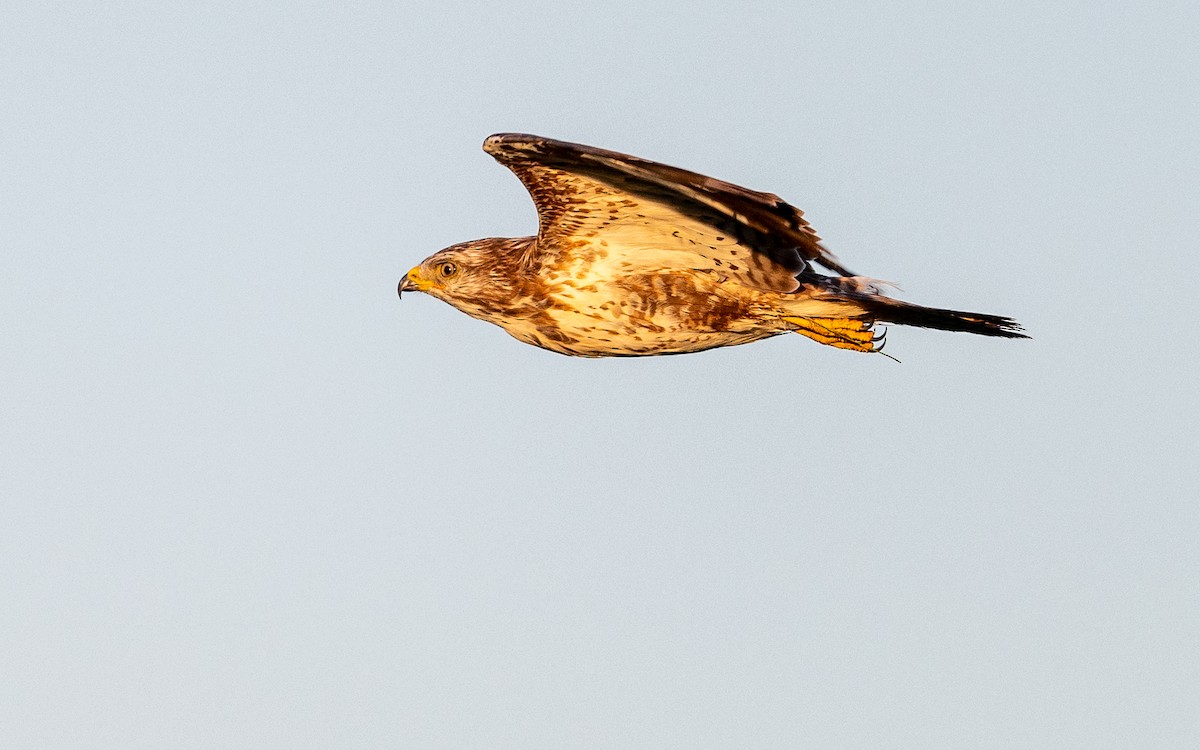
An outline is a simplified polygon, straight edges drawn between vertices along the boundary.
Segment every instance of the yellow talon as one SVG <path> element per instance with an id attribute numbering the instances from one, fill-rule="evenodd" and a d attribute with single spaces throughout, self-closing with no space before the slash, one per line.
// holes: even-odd
<path id="1" fill-rule="evenodd" d="M 875 352 L 877 340 L 873 330 L 873 322 L 850 318 L 822 318 L 782 317 L 784 321 L 795 326 L 794 331 L 825 345 L 861 352 Z"/>

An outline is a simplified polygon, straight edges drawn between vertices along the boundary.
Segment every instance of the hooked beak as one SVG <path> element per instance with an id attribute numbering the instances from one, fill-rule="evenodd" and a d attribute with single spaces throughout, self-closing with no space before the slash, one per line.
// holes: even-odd
<path id="1" fill-rule="evenodd" d="M 413 268 L 400 281 L 398 287 L 398 295 L 402 297 L 403 292 L 408 291 L 423 291 L 428 285 L 422 282 L 417 274 L 417 268 Z"/>

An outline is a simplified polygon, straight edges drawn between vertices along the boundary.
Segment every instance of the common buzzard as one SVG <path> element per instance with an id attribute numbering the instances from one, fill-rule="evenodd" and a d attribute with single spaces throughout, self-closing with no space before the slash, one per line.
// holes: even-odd
<path id="1" fill-rule="evenodd" d="M 773 194 L 758 192 L 699 174 L 612 151 L 524 134 L 497 134 L 486 139 L 482 148 L 515 173 L 533 198 L 540 219 L 537 237 L 483 239 L 454 245 L 434 254 L 406 273 L 397 290 L 426 292 L 475 317 L 498 325 L 520 341 L 564 354 L 591 357 L 675 354 L 746 343 L 789 332 L 799 333 L 823 344 L 862 352 L 879 352 L 883 343 L 874 326 L 889 323 L 1012 338 L 1025 338 L 1015 320 L 1000 316 L 925 307 L 885 297 L 877 281 L 852 274 L 822 244 L 800 211 Z M 832 275 L 817 273 L 812 264 L 826 268 Z"/>

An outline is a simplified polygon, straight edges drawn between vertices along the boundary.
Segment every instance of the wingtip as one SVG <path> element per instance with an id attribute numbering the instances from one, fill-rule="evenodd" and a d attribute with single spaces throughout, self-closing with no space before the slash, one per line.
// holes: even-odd
<path id="1" fill-rule="evenodd" d="M 482 147 L 485 152 L 494 154 L 501 150 L 504 145 L 526 144 L 532 141 L 544 140 L 539 137 L 531 134 L 511 132 L 502 132 L 490 135 L 484 141 Z"/>
<path id="2" fill-rule="evenodd" d="M 508 133 L 497 133 L 487 136 L 482 144 L 482 149 L 488 153 L 493 153 L 496 147 L 503 143 L 505 137 L 509 135 Z"/>

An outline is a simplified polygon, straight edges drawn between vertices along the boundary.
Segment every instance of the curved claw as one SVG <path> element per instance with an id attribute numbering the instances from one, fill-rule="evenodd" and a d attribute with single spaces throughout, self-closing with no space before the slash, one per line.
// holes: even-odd
<path id="1" fill-rule="evenodd" d="M 885 327 L 877 336 L 873 337 L 872 342 L 878 344 L 872 351 L 872 353 L 880 354 L 885 357 L 897 363 L 901 363 L 899 359 L 883 351 L 887 342 L 887 334 L 888 330 Z"/>

